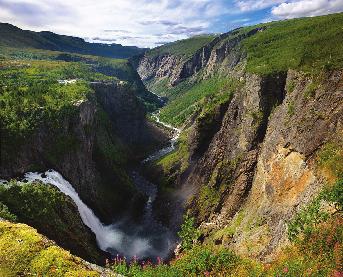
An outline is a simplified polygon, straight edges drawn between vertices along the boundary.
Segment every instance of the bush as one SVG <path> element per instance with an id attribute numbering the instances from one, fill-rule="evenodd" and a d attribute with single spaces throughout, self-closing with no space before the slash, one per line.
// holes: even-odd
<path id="1" fill-rule="evenodd" d="M 181 229 L 178 233 L 179 236 L 181 240 L 181 243 L 182 249 L 186 250 L 191 249 L 194 244 L 194 242 L 198 239 L 200 235 L 200 231 L 195 227 L 195 220 L 194 218 L 187 215 L 185 215 L 183 224 L 181 225 Z"/>
<path id="2" fill-rule="evenodd" d="M 8 220 L 13 222 L 17 221 L 17 217 L 9 211 L 8 207 L 4 204 L 1 201 L 0 203 L 0 218 Z"/>

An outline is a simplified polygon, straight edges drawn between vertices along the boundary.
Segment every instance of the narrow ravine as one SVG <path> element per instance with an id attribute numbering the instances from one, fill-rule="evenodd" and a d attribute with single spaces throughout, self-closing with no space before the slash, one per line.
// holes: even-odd
<path id="1" fill-rule="evenodd" d="M 104 225 L 95 214 L 80 198 L 78 194 L 70 183 L 58 172 L 51 169 L 44 173 L 30 172 L 26 173 L 24 177 L 24 181 L 29 182 L 36 181 L 40 181 L 45 184 L 50 184 L 56 187 L 63 193 L 71 198 L 77 206 L 81 218 L 85 225 L 89 227 L 96 236 L 97 243 L 100 249 L 114 255 L 118 254 L 125 257 L 129 260 L 133 258 L 157 260 L 156 258 L 167 259 L 175 248 L 177 239 L 174 233 L 168 229 L 155 219 L 153 211 L 153 203 L 156 199 L 157 191 L 157 186 L 148 181 L 136 171 L 131 172 L 132 179 L 137 189 L 148 198 L 141 222 L 137 223 L 127 216 L 122 218 L 114 223 L 109 225 Z M 175 149 L 177 140 L 180 134 L 180 130 L 169 125 L 159 120 L 158 113 L 153 116 L 158 123 L 173 131 L 173 136 L 168 146 L 159 150 L 141 162 L 146 163 L 158 159 L 171 152 Z"/>
<path id="2" fill-rule="evenodd" d="M 152 161 L 157 160 L 170 153 L 175 150 L 177 141 L 180 136 L 181 132 L 181 129 L 176 128 L 164 122 L 160 121 L 159 114 L 160 112 L 152 114 L 152 117 L 157 123 L 172 131 L 173 136 L 169 142 L 169 145 L 155 152 L 145 159 L 144 159 L 142 163 L 147 163 Z"/>

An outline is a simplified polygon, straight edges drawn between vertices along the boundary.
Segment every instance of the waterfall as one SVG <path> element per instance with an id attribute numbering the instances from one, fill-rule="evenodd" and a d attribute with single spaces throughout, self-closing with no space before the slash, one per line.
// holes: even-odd
<path id="1" fill-rule="evenodd" d="M 84 224 L 89 227 L 96 237 L 96 241 L 100 249 L 115 254 L 120 254 L 130 259 L 134 257 L 143 258 L 166 258 L 174 247 L 176 239 L 174 234 L 154 218 L 153 213 L 153 203 L 157 194 L 157 190 L 156 186 L 148 181 L 137 172 L 132 172 L 131 176 L 135 184 L 137 189 L 148 197 L 144 212 L 143 219 L 140 224 L 134 222 L 129 217 L 125 217 L 111 225 L 104 225 L 94 213 L 80 198 L 78 194 L 70 183 L 59 173 L 53 170 L 49 170 L 44 173 L 30 172 L 26 173 L 24 177 L 26 181 L 31 182 L 38 180 L 45 184 L 50 184 L 56 187 L 63 193 L 71 198 L 77 206 L 80 216 Z M 167 128 L 172 130 L 174 135 L 170 142 L 169 146 L 162 149 L 145 159 L 142 163 L 158 159 L 174 150 L 176 142 L 180 134 L 180 130 L 172 126 L 160 121 L 158 113 L 153 115 L 156 121 Z"/>
<path id="2" fill-rule="evenodd" d="M 104 225 L 89 207 L 82 201 L 77 193 L 70 183 L 59 173 L 53 170 L 49 170 L 44 173 L 30 172 L 25 174 L 25 180 L 31 182 L 37 180 L 45 184 L 50 184 L 56 187 L 63 193 L 68 196 L 73 200 L 77 207 L 82 220 L 92 231 L 96 235 L 96 239 L 99 247 L 103 250 L 114 254 L 118 253 L 128 258 L 136 256 L 141 258 L 148 257 L 159 257 L 163 258 L 167 256 L 172 246 L 169 232 L 164 228 L 156 228 L 156 224 L 151 216 L 151 203 L 155 196 L 151 196 L 147 204 L 148 213 L 144 221 L 151 221 L 143 224 L 147 226 L 136 225 L 125 219 L 110 225 Z M 151 227 L 154 226 L 154 231 L 143 232 L 146 227 Z"/>

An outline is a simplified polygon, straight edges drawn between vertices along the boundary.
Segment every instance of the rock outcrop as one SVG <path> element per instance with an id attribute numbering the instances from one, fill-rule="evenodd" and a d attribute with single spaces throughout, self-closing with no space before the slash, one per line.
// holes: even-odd
<path id="1" fill-rule="evenodd" d="M 204 243 L 213 242 L 235 249 L 238 253 L 267 260 L 272 258 L 287 241 L 287 222 L 318 193 L 328 180 L 319 169 L 318 156 L 321 149 L 332 142 L 342 146 L 343 88 L 343 72 L 339 70 L 333 71 L 321 71 L 313 75 L 293 70 L 288 70 L 267 75 L 259 75 L 245 72 L 246 56 L 241 40 L 258 32 L 263 32 L 264 28 L 257 28 L 243 35 L 237 30 L 222 36 L 202 48 L 186 61 L 176 63 L 176 57 L 167 57 L 173 65 L 168 71 L 165 63 L 166 57 L 155 57 L 149 62 L 145 56 L 138 67 L 140 74 L 148 84 L 160 82 L 165 77 L 168 81 L 167 86 L 173 86 L 184 80 L 210 78 L 213 74 L 237 79 L 244 85 L 235 92 L 231 101 L 219 105 L 210 115 L 193 115 L 185 127 L 190 133 L 188 141 L 189 155 L 189 167 L 179 172 L 179 176 L 174 178 L 177 183 L 174 187 L 179 188 L 178 192 L 168 200 L 163 200 L 167 216 L 171 217 L 171 225 L 182 220 L 180 210 L 185 209 L 195 217 L 203 234 L 201 239 Z M 169 208 L 172 202 L 179 203 L 182 198 L 185 205 Z M 163 211 L 163 203 L 159 203 L 159 208 Z M 171 168 L 178 169 L 178 164 Z M 163 69 L 158 71 L 162 63 Z"/>
<path id="2" fill-rule="evenodd" d="M 19 149 L 13 149 L 14 155 L 1 155 L 0 177 L 7 179 L 20 176 L 26 172 L 34 170 L 42 171 L 52 168 L 60 172 L 74 187 L 83 201 L 93 209 L 104 222 L 111 222 L 114 215 L 120 216 L 120 212 L 130 208 L 131 203 L 141 198 L 134 187 L 126 171 L 130 164 L 141 158 L 144 153 L 157 147 L 167 139 L 163 133 L 147 122 L 143 105 L 126 85 L 111 83 L 92 84 L 95 92 L 91 99 L 75 103 L 73 112 L 65 116 L 57 129 L 41 124 L 32 136 L 26 139 Z M 6 142 L 2 142 L 2 147 L 6 146 Z"/>

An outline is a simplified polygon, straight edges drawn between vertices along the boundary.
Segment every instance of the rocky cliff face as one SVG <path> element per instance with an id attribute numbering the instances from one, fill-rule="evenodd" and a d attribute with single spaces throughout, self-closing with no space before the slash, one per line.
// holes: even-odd
<path id="1" fill-rule="evenodd" d="M 236 249 L 238 253 L 262 258 L 266 258 L 284 244 L 286 236 L 286 222 L 320 190 L 326 181 L 318 170 L 317 159 L 318 152 L 326 143 L 339 140 L 342 133 L 342 72 L 329 72 L 310 98 L 305 93 L 312 81 L 299 72 L 290 71 L 286 74 L 270 77 L 247 76 L 246 86 L 232 100 L 222 122 L 221 128 L 213 138 L 205 154 L 196 162 L 196 166 L 185 183 L 193 184 L 198 188 L 198 192 L 188 207 L 197 218 L 206 234 L 230 227 L 235 229 L 233 234 L 218 236 L 216 242 Z M 294 86 L 293 90 L 286 89 L 286 84 Z"/>
<path id="2" fill-rule="evenodd" d="M 145 110 L 143 105 L 131 91 L 123 85 L 112 83 L 107 84 L 92 84 L 95 92 L 91 99 L 75 103 L 73 112 L 65 116 L 58 129 L 49 128 L 43 125 L 18 149 L 14 158 L 2 154 L 1 159 L 0 177 L 9 178 L 21 175 L 28 171 L 41 170 L 52 168 L 60 172 L 74 187 L 84 201 L 106 222 L 110 222 L 114 215 L 119 215 L 121 211 L 130 208 L 131 199 L 136 200 L 140 198 L 139 194 L 134 188 L 126 171 L 130 163 L 135 161 L 146 151 L 158 146 L 165 138 L 163 134 L 145 120 Z M 139 153 L 134 150 L 138 148 L 143 149 Z"/>
<path id="3" fill-rule="evenodd" d="M 190 133 L 188 141 L 189 154 L 188 169 L 179 170 L 179 176 L 175 178 L 179 190 L 170 201 L 163 200 L 168 216 L 172 218 L 172 225 L 181 221 L 180 210 L 184 208 L 196 218 L 203 234 L 201 240 L 205 243 L 214 243 L 235 249 L 238 253 L 268 260 L 287 242 L 286 229 L 286 222 L 294 216 L 299 209 L 308 203 L 330 179 L 330 174 L 324 174 L 319 165 L 318 156 L 326 144 L 342 145 L 343 87 L 343 72 L 338 70 L 322 72 L 313 75 L 291 70 L 262 76 L 245 72 L 246 55 L 240 41 L 264 29 L 255 29 L 243 35 L 233 33 L 223 36 L 199 50 L 188 61 L 179 61 L 174 57 L 157 57 L 149 61 L 144 57 L 138 68 L 141 75 L 149 83 L 158 82 L 163 78 L 169 78 L 169 86 L 176 85 L 184 79 L 199 78 L 209 78 L 215 74 L 237 79 L 244 84 L 234 95 L 230 101 L 217 107 L 212 115 L 199 117 L 195 114 L 185 127 Z M 170 202 L 179 201 L 185 197 L 184 206 L 170 210 Z M 172 170 L 181 166 L 175 165 Z"/>
<path id="4" fill-rule="evenodd" d="M 186 57 L 172 54 L 154 55 L 149 55 L 148 53 L 141 57 L 138 62 L 134 62 L 136 68 L 143 81 L 147 84 L 155 83 L 160 81 L 166 79 L 169 86 L 174 86 L 186 79 L 192 77 L 204 68 L 208 75 L 213 71 L 215 65 L 222 64 L 225 59 L 228 63 L 224 65 L 232 68 L 237 65 L 239 61 L 246 55 L 240 50 L 240 42 L 245 38 L 254 35 L 255 33 L 263 30 L 263 28 L 257 28 L 246 33 L 240 34 L 239 29 L 231 32 L 220 35 L 204 46 L 199 49 L 190 57 Z"/>

